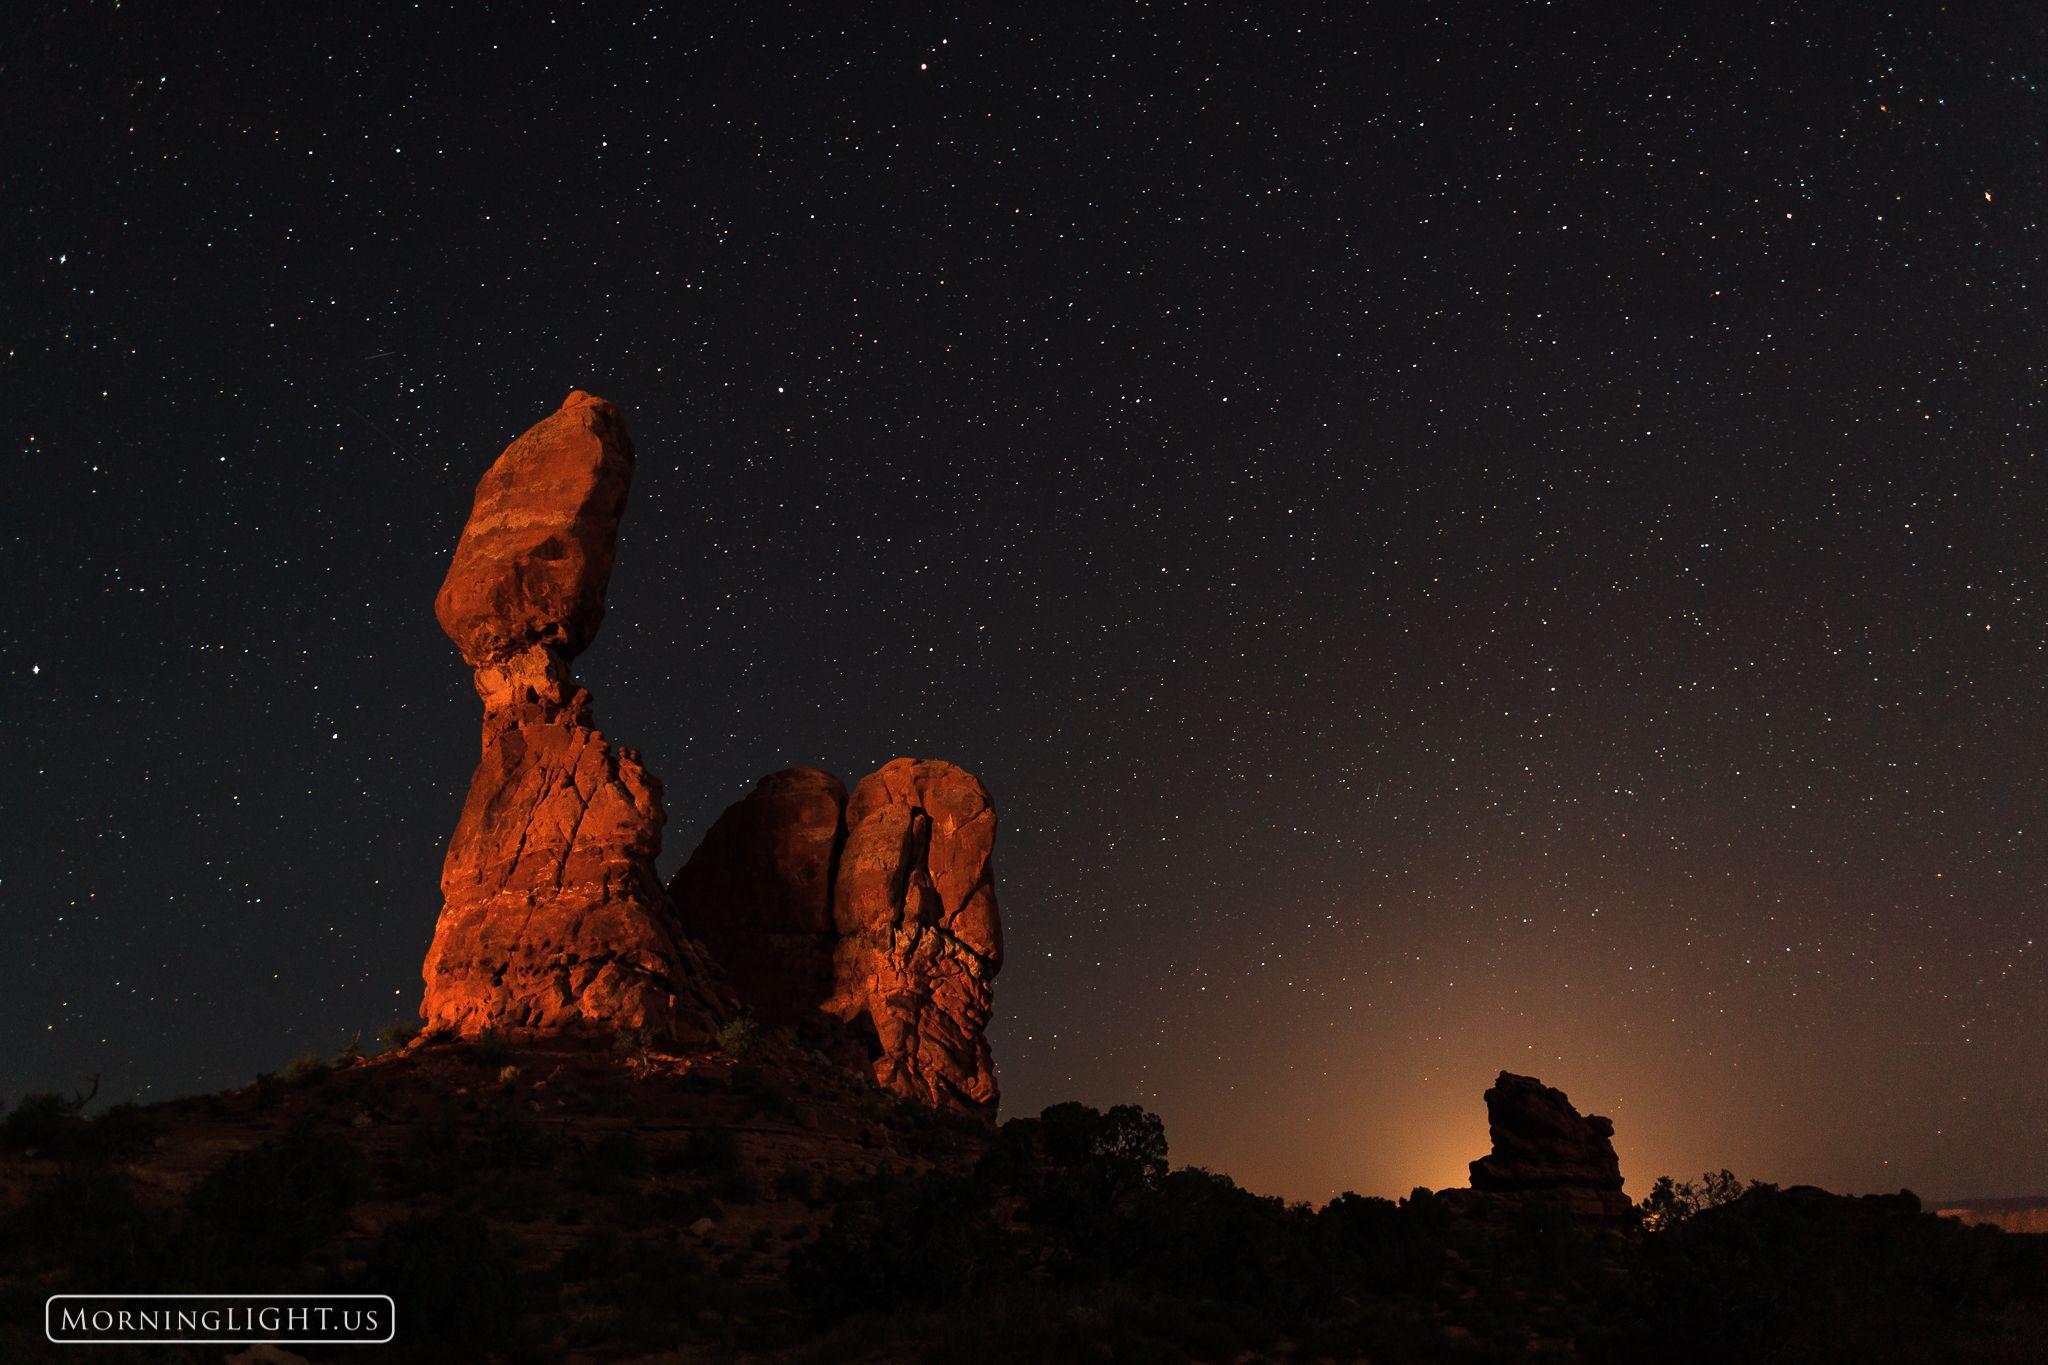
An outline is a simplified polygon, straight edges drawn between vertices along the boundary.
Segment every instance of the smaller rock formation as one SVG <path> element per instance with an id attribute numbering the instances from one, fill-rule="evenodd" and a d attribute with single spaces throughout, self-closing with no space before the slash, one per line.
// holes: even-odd
<path id="1" fill-rule="evenodd" d="M 664 819 L 660 785 L 632 750 L 614 747 L 592 725 L 588 692 L 575 684 L 568 661 L 590 643 L 600 623 L 635 452 L 616 406 L 578 391 L 559 410 L 516 439 L 484 476 L 436 605 L 437 617 L 472 669 L 485 706 L 481 759 L 443 866 L 444 905 L 424 967 L 426 1031 L 473 1035 L 486 1028 L 549 1033 L 644 1031 L 663 1039 L 709 1038 L 730 1007 L 711 960 L 682 933 L 654 868 Z"/>
<path id="2" fill-rule="evenodd" d="M 997 819 L 989 793 L 976 777 L 950 764 L 901 758 L 861 781 L 849 799 L 838 779 L 818 769 L 798 768 L 765 777 L 752 794 L 725 811 L 669 887 L 683 925 L 723 967 L 738 997 L 771 1024 L 828 1025 L 827 1034 L 849 1046 L 863 1039 L 880 1085 L 926 1104 L 992 1114 L 998 1099 L 993 1062 L 984 1034 L 1004 948 L 991 867 Z"/>
<path id="3" fill-rule="evenodd" d="M 1624 1182 L 1612 1143 L 1613 1123 L 1603 1116 L 1581 1116 L 1563 1092 L 1534 1078 L 1501 1071 L 1494 1086 L 1485 1092 L 1493 1152 L 1470 1163 L 1471 1189 L 1440 1192 L 1455 1208 L 1478 1213 L 1486 1207 L 1541 1202 L 1557 1207 L 1579 1222 L 1619 1227 L 1633 1221 L 1633 1204 L 1623 1192 Z"/>
<path id="4" fill-rule="evenodd" d="M 993 1112 L 998 1098 L 992 1055 L 983 1034 L 992 1006 L 992 984 L 1004 952 L 993 883 L 992 853 L 997 821 L 991 797 L 977 777 L 948 763 L 898 758 L 860 782 L 846 805 L 846 844 L 841 855 L 833 908 L 840 939 L 834 953 L 834 992 L 824 1009 L 853 1024 L 865 1017 L 878 1037 L 877 1079 L 887 1088 L 937 1106 Z"/>
<path id="5" fill-rule="evenodd" d="M 702 942 L 725 971 L 737 997 L 772 1027 L 795 1023 L 815 1014 L 833 992 L 833 954 L 839 936 L 833 918 L 833 892 L 845 831 L 846 788 L 836 776 L 815 768 L 793 768 L 762 778 L 751 794 L 727 808 L 668 886 L 685 933 Z"/>

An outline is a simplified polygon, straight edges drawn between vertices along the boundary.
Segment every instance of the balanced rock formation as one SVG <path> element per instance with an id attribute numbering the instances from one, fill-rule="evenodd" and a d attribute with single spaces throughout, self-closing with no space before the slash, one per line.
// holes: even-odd
<path id="1" fill-rule="evenodd" d="M 703 943 L 724 970 L 736 996 L 771 1026 L 789 1025 L 814 1015 L 833 993 L 833 959 L 839 935 L 834 922 L 833 893 L 845 831 L 846 788 L 836 776 L 815 768 L 793 768 L 762 778 L 752 793 L 726 809 L 667 887 L 686 934 Z"/>
<path id="2" fill-rule="evenodd" d="M 479 481 L 472 510 L 436 602 L 436 617 L 474 670 L 500 668 L 542 646 L 566 661 L 586 649 L 599 631 L 636 455 L 617 406 L 578 390 L 555 413 L 515 439 Z"/>
<path id="3" fill-rule="evenodd" d="M 1612 1143 L 1613 1123 L 1603 1116 L 1580 1116 L 1564 1093 L 1534 1078 L 1501 1071 L 1494 1086 L 1485 1092 L 1493 1152 L 1470 1163 L 1471 1191 L 1444 1191 L 1455 1207 L 1542 1202 L 1557 1207 L 1577 1221 L 1610 1226 L 1625 1226 L 1633 1217 L 1633 1204 L 1623 1192 L 1624 1181 Z M 1456 1198 L 1475 1192 L 1492 1199 Z"/>
<path id="4" fill-rule="evenodd" d="M 864 1016 L 878 1036 L 877 1078 L 884 1087 L 934 1105 L 993 1112 L 998 1100 L 992 1055 L 982 1032 L 991 1013 L 993 980 L 1003 961 L 1002 935 L 993 886 L 992 853 L 997 824 L 992 799 L 978 778 L 949 763 L 898 758 L 859 782 L 846 805 L 847 834 L 835 890 L 833 917 L 841 937 L 834 954 L 834 990 L 825 1010 L 853 1023 Z"/>
<path id="5" fill-rule="evenodd" d="M 764 778 L 753 793 L 726 810 L 669 887 L 687 932 L 703 941 L 726 972 L 739 999 L 773 1024 L 832 1016 L 866 1040 L 879 1084 L 930 1105 L 993 1114 L 998 1098 L 992 1057 L 984 1035 L 1004 948 L 991 866 L 997 818 L 988 791 L 976 777 L 949 763 L 900 758 L 861 781 L 849 798 L 836 777 L 816 769 L 796 768 Z"/>
<path id="6" fill-rule="evenodd" d="M 481 760 L 443 866 L 444 905 L 424 967 L 426 1031 L 473 1035 L 486 1028 L 561 1033 L 645 1030 L 655 1038 L 677 1040 L 710 1037 L 730 1008 L 713 963 L 682 931 L 654 868 L 664 821 L 660 785 L 631 750 L 613 747 L 592 725 L 588 692 L 576 685 L 568 665 L 597 632 L 636 453 L 615 405 L 578 391 L 557 412 L 517 438 L 485 475 L 435 608 L 442 627 L 463 651 L 485 705 Z"/>

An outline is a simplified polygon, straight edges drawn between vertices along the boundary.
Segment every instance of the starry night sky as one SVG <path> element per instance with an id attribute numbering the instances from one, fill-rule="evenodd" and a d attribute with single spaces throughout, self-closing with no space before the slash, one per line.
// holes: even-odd
<path id="1" fill-rule="evenodd" d="M 430 608 L 478 478 L 507 442 L 581 387 L 620 403 L 640 452 L 605 629 L 577 666 L 606 734 L 641 751 L 667 787 L 666 875 L 760 774 L 803 763 L 855 780 L 900 753 L 955 761 L 985 779 L 1001 810 L 998 882 L 1010 950 L 991 1031 L 1009 1116 L 1064 1099 L 1141 1103 L 1165 1118 L 1175 1157 L 1297 1199 L 1456 1184 L 1487 1146 L 1482 1092 L 1501 1068 L 1537 1075 L 1614 1121 L 1629 1190 L 1727 1165 L 1743 1177 L 1951 1197 L 2048 1189 L 2048 843 L 2040 426 L 2048 36 L 2037 7 L 2005 1 L 1943 11 L 1782 5 L 1236 8 L 1125 4 L 1000 22 L 833 6 L 539 7 L 466 23 L 415 10 L 47 4 L 14 29 L 0 78 L 7 533 L 0 838 L 0 1085 L 158 1098 L 231 1086 L 414 1013 L 442 858 L 476 755 L 479 702 Z"/>

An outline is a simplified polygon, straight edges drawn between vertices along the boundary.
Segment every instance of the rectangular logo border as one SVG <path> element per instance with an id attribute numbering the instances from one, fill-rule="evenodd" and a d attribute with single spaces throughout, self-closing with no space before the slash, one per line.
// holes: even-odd
<path id="1" fill-rule="evenodd" d="M 50 1343 L 110 1346 L 165 1344 L 180 1345 L 217 1345 L 298 1344 L 339 1346 L 388 1344 L 395 1339 L 395 1302 L 389 1294 L 237 1294 L 171 1293 L 167 1294 L 57 1293 L 45 1298 L 45 1336 Z M 134 1339 L 78 1338 L 58 1338 L 52 1334 L 52 1306 L 60 1299 L 71 1301 L 106 1300 L 130 1301 L 149 1300 L 189 1301 L 254 1301 L 260 1303 L 282 1303 L 310 1300 L 322 1302 L 380 1300 L 387 1305 L 389 1331 L 385 1337 L 356 1339 L 263 1337 Z"/>

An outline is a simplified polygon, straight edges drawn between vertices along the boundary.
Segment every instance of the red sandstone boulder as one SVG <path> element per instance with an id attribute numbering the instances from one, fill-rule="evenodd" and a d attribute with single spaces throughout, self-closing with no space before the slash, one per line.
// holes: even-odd
<path id="1" fill-rule="evenodd" d="M 482 757 L 443 867 L 444 906 L 424 968 L 427 990 L 420 1010 L 430 1031 L 532 1030 L 554 1033 L 644 1030 L 663 1040 L 708 1039 L 728 1012 L 731 1001 L 710 958 L 684 935 L 654 868 L 664 818 L 660 786 L 631 750 L 616 749 L 591 727 L 588 693 L 575 685 L 567 660 L 589 643 L 599 626 L 634 452 L 617 407 L 579 391 L 558 412 L 517 439 L 486 475 L 437 604 L 437 616 L 473 667 L 485 708 Z"/>
<path id="2" fill-rule="evenodd" d="M 590 645 L 603 619 L 605 595 L 616 555 L 617 533 L 635 465 L 635 452 L 618 407 L 579 390 L 560 409 L 514 441 L 479 481 L 472 511 L 436 603 L 436 616 L 472 668 L 483 670 L 542 645 L 569 659 Z"/>
<path id="3" fill-rule="evenodd" d="M 1467 1204 L 1548 1202 L 1582 1221 L 1621 1227 L 1631 1220 L 1633 1205 L 1623 1192 L 1624 1181 L 1612 1143 L 1613 1123 L 1603 1116 L 1580 1116 L 1562 1090 L 1545 1086 L 1540 1080 L 1503 1071 L 1485 1094 L 1493 1151 L 1470 1163 L 1471 1191 L 1444 1191 L 1447 1197 L 1476 1192 L 1494 1199 L 1461 1201 Z"/>
<path id="4" fill-rule="evenodd" d="M 772 1027 L 811 1018 L 833 992 L 833 951 L 838 938 L 833 915 L 833 890 L 845 827 L 846 789 L 837 777 L 816 768 L 794 768 L 763 777 L 751 794 L 726 809 L 667 888 L 685 933 L 703 943 L 724 970 L 737 997 Z"/>
<path id="5" fill-rule="evenodd" d="M 983 1033 L 992 1005 L 992 982 L 1002 964 L 1002 935 L 993 888 L 992 852 L 997 820 L 988 792 L 978 779 L 951 764 L 900 758 L 860 782 L 846 805 L 846 842 L 841 853 L 832 909 L 840 939 L 834 952 L 834 990 L 825 1010 L 853 1023 L 865 1017 L 878 1039 L 877 1079 L 887 1088 L 933 1105 L 993 1112 L 998 1098 L 992 1057 Z"/>

